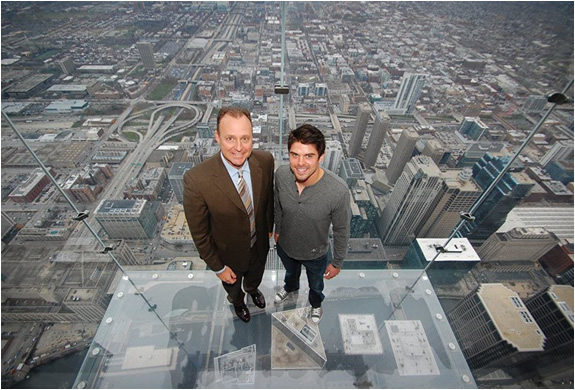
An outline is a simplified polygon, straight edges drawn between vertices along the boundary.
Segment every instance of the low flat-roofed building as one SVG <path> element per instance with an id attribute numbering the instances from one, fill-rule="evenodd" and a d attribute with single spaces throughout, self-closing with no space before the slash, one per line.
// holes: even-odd
<path id="1" fill-rule="evenodd" d="M 116 67 L 113 65 L 83 65 L 78 68 L 78 71 L 85 73 L 104 73 L 108 74 L 113 73 L 116 71 Z"/>
<path id="2" fill-rule="evenodd" d="M 183 207 L 180 203 L 171 208 L 168 214 L 166 222 L 162 230 L 161 235 L 162 240 L 169 244 L 176 245 L 189 245 L 196 249 L 188 226 Z"/>
<path id="3" fill-rule="evenodd" d="M 46 161 L 55 167 L 69 168 L 73 168 L 81 166 L 89 155 L 91 144 L 87 142 L 71 142 L 69 143 L 55 143 L 56 147 L 48 153 L 44 161 Z"/>
<path id="4" fill-rule="evenodd" d="M 39 73 L 41 74 L 36 74 L 29 77 L 24 80 L 19 82 L 14 85 L 7 88 L 5 92 L 8 97 L 15 98 L 27 98 L 31 97 L 36 93 L 48 87 L 50 82 L 55 76 L 53 74 L 49 74 Z"/>
<path id="5" fill-rule="evenodd" d="M 24 227 L 18 233 L 18 239 L 25 241 L 64 241 L 68 239 L 70 235 L 71 231 L 66 228 L 46 228 Z"/>
<path id="6" fill-rule="evenodd" d="M 43 189 L 47 186 L 50 181 L 49 177 L 44 172 L 41 168 L 36 168 L 28 177 L 28 178 L 9 194 L 8 198 L 18 203 L 29 203 L 33 202 L 35 198 L 39 196 Z M 53 170 L 50 168 L 51 174 L 55 174 Z"/>
<path id="7" fill-rule="evenodd" d="M 78 99 L 85 97 L 88 93 L 86 85 L 72 84 L 58 84 L 52 86 L 48 88 L 46 92 L 60 96 L 68 97 Z"/>
<path id="8" fill-rule="evenodd" d="M 121 150 L 101 150 L 96 152 L 92 158 L 92 162 L 104 163 L 115 164 L 120 164 L 126 156 L 128 152 Z"/>
<path id="9" fill-rule="evenodd" d="M 62 100 L 58 101 L 54 101 L 44 109 L 48 113 L 67 113 L 84 110 L 88 105 L 88 101 L 82 100 Z"/>

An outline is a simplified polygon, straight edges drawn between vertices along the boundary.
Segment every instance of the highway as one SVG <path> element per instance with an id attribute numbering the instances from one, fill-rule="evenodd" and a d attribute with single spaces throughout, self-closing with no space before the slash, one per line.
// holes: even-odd
<path id="1" fill-rule="evenodd" d="M 132 153 L 127 156 L 121 164 L 114 177 L 104 191 L 100 194 L 99 199 L 123 199 L 123 190 L 126 183 L 131 179 L 137 176 L 143 167 L 148 157 L 162 144 L 169 138 L 180 133 L 193 126 L 202 119 L 202 111 L 192 104 L 180 102 L 167 103 L 158 107 L 154 107 L 147 132 Z M 178 115 L 172 116 L 170 120 L 166 121 L 162 111 L 174 107 L 181 107 L 177 114 L 182 113 L 184 109 L 194 111 L 195 115 L 193 119 L 181 125 L 171 127 Z M 91 233 L 82 222 L 75 228 L 68 241 L 71 245 L 85 245 L 94 239 Z M 133 107 L 131 104 L 111 128 L 110 133 L 123 127 L 124 123 L 134 119 L 129 117 Z M 92 212 L 85 221 L 97 232 L 100 228 Z M 99 203 L 94 204 L 94 210 Z M 135 116 L 141 116 L 140 112 Z M 155 118 L 159 114 L 158 120 Z"/>

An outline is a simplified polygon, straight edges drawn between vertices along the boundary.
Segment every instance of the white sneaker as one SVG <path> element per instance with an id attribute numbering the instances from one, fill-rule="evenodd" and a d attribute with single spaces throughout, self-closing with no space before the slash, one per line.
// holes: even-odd
<path id="1" fill-rule="evenodd" d="M 286 300 L 290 293 L 288 292 L 283 288 L 282 288 L 276 293 L 274 301 L 277 305 L 285 300 Z"/>
<path id="2" fill-rule="evenodd" d="M 315 308 L 312 307 L 311 312 L 311 318 L 314 323 L 315 324 L 319 324 L 320 321 L 322 317 L 323 311 L 321 307 Z"/>

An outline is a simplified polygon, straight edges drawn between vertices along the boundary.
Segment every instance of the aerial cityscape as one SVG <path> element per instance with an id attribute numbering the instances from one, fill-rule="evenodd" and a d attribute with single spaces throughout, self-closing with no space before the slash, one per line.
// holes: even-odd
<path id="1" fill-rule="evenodd" d="M 2 386 L 30 387 L 42 369 L 72 356 L 84 364 L 75 386 L 205 387 L 219 382 L 270 388 L 280 383 L 310 387 L 282 375 L 294 368 L 330 373 L 319 386 L 335 386 L 338 370 L 354 373 L 338 386 L 369 387 L 509 387 L 573 388 L 573 265 L 574 219 L 573 2 L 236 2 L 216 1 L 62 2 L 2 1 L 1 72 L 2 87 L 1 176 L 2 251 L 1 256 Z M 223 307 L 213 276 L 196 250 L 183 210 L 183 176 L 188 170 L 220 151 L 214 139 L 218 109 L 227 106 L 245 106 L 252 115 L 254 148 L 272 152 L 276 167 L 288 163 L 287 138 L 290 131 L 307 122 L 322 130 L 328 142 L 323 166 L 349 184 L 352 215 L 348 252 L 340 280 L 325 295 L 332 311 L 318 328 L 304 318 L 305 292 L 285 311 L 271 308 L 255 312 L 258 318 L 238 340 L 239 326 Z M 273 286 L 283 269 L 273 247 L 266 262 L 267 295 L 273 300 Z M 362 286 L 373 272 L 391 278 L 394 288 Z M 51 387 L 72 387 L 80 365 L 65 379 L 52 379 Z M 415 288 L 410 277 L 425 269 L 418 278 L 434 287 Z M 452 351 L 468 365 L 454 373 Z M 173 373 L 154 383 L 152 372 Z M 129 310 L 131 314 L 113 315 L 114 310 Z M 183 296 L 195 290 L 193 301 Z"/>

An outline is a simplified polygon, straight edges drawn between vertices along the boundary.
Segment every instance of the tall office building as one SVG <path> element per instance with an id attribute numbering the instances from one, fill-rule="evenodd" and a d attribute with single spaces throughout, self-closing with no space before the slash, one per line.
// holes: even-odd
<path id="1" fill-rule="evenodd" d="M 150 202 L 144 199 L 128 200 L 117 200 L 105 199 L 101 201 L 94 214 L 96 219 L 111 239 L 115 239 L 119 238 L 126 239 L 145 239 L 154 237 L 155 230 L 158 222 L 159 206 L 159 202 Z"/>
<path id="2" fill-rule="evenodd" d="M 562 160 L 552 160 L 546 167 L 547 172 L 553 179 L 562 183 L 566 185 L 574 181 L 575 176 L 574 161 L 572 160 L 560 161 Z"/>
<path id="3" fill-rule="evenodd" d="M 68 56 L 67 56 L 58 62 L 61 68 L 63 73 L 68 74 L 72 74 L 76 69 L 76 68 L 72 59 Z"/>
<path id="4" fill-rule="evenodd" d="M 573 378 L 574 357 L 573 352 L 574 344 L 573 340 L 574 336 L 574 290 L 572 286 L 553 285 L 527 299 L 525 305 L 543 332 L 546 338 L 544 352 L 533 366 L 543 378 L 555 378 L 560 379 Z"/>
<path id="5" fill-rule="evenodd" d="M 146 42 L 138 42 L 136 45 L 143 63 L 145 69 L 155 69 L 155 61 L 153 47 L 152 43 Z"/>
<path id="6" fill-rule="evenodd" d="M 447 315 L 449 321 L 453 331 L 469 365 L 473 369 L 486 367 L 501 368 L 509 368 L 516 367 L 523 362 L 527 361 L 543 351 L 545 342 L 544 334 L 523 303 L 518 294 L 499 283 L 480 285 L 478 289 L 471 293 L 457 304 Z"/>
<path id="7" fill-rule="evenodd" d="M 461 220 L 461 213 L 470 210 L 472 206 L 483 192 L 471 178 L 471 169 L 466 169 L 462 170 L 454 169 L 445 171 L 440 174 L 443 180 L 437 200 L 433 210 L 428 219 L 418 233 L 418 237 L 424 238 L 443 237 L 448 237 L 456 226 Z"/>
<path id="8" fill-rule="evenodd" d="M 393 185 L 397 180 L 403 171 L 406 164 L 412 157 L 413 151 L 419 138 L 418 132 L 414 128 L 410 128 L 403 131 L 397 143 L 387 169 L 386 174 L 389 184 Z"/>
<path id="9" fill-rule="evenodd" d="M 337 174 L 340 165 L 344 157 L 343 152 L 343 148 L 340 142 L 335 140 L 327 140 L 326 143 L 325 157 L 322 163 L 322 167 L 331 171 Z"/>
<path id="10" fill-rule="evenodd" d="M 196 164 L 188 162 L 184 162 L 182 163 L 174 163 L 168 174 L 168 179 L 175 196 L 179 203 L 183 203 L 183 175 Z"/>
<path id="11" fill-rule="evenodd" d="M 554 144 L 540 160 L 539 162 L 543 167 L 547 167 L 552 161 L 563 160 L 573 160 L 574 156 L 574 147 L 573 142 L 565 141 L 559 141 Z"/>
<path id="12" fill-rule="evenodd" d="M 350 237 L 355 238 L 359 238 L 363 237 L 370 232 L 378 214 L 379 207 L 371 186 L 367 185 L 364 180 L 358 180 L 356 184 L 351 189 L 351 198 L 352 214 L 350 228 Z"/>
<path id="13" fill-rule="evenodd" d="M 421 153 L 422 154 L 431 158 L 438 166 L 444 162 L 443 160 L 446 153 L 446 150 L 440 141 L 434 138 L 427 140 Z"/>
<path id="14" fill-rule="evenodd" d="M 102 319 L 106 311 L 109 301 L 101 288 L 72 288 L 62 303 L 79 316 L 82 321 L 87 322 L 99 323 Z"/>
<path id="15" fill-rule="evenodd" d="M 509 231 L 498 231 L 493 234 L 479 247 L 478 252 L 483 262 L 496 261 L 503 263 L 529 263 L 534 264 L 542 256 L 554 247 L 558 242 L 557 237 L 543 228 L 515 228 Z"/>
<path id="16" fill-rule="evenodd" d="M 478 264 L 481 260 L 471 244 L 465 238 L 453 238 L 446 247 L 445 245 L 447 238 L 417 238 L 412 243 L 402 261 L 402 268 L 411 269 L 424 269 L 434 259 L 434 263 L 430 266 L 426 272 L 434 286 L 440 285 L 452 287 L 459 283 L 462 278 L 466 276 L 471 269 Z M 444 250 L 438 254 L 440 246 Z"/>
<path id="17" fill-rule="evenodd" d="M 458 130 L 459 133 L 473 140 L 479 140 L 488 128 L 478 117 L 473 118 L 471 117 L 465 117 L 460 126 Z"/>
<path id="18" fill-rule="evenodd" d="M 418 100 L 424 86 L 427 75 L 425 74 L 409 73 L 405 73 L 402 80 L 393 108 L 394 113 L 398 113 L 403 115 L 410 114 L 414 111 L 417 100 Z"/>
<path id="19" fill-rule="evenodd" d="M 298 96 L 308 96 L 309 94 L 309 90 L 310 88 L 309 83 L 299 83 L 298 86 L 297 90 L 298 92 Z"/>
<path id="20" fill-rule="evenodd" d="M 367 103 L 361 103 L 358 108 L 355 124 L 355 128 L 350 140 L 348 151 L 348 157 L 357 157 L 361 151 L 361 147 L 362 143 L 367 127 L 371 114 L 371 106 Z"/>
<path id="21" fill-rule="evenodd" d="M 365 154 L 364 161 L 364 165 L 367 167 L 371 167 L 375 165 L 380 151 L 383 144 L 384 138 L 386 134 L 389 130 L 390 124 L 390 118 L 388 114 L 384 111 L 383 111 L 376 114 L 376 119 L 370 136 Z"/>
<path id="22" fill-rule="evenodd" d="M 505 221 L 507 214 L 525 198 L 529 193 L 535 182 L 524 173 L 511 172 L 507 172 L 501 179 L 493 190 L 487 196 L 482 203 L 474 213 L 475 220 L 472 222 L 466 222 L 460 231 L 462 236 L 466 237 L 475 245 L 480 245 L 490 236 L 500 228 Z M 473 178 L 482 190 L 486 190 L 509 161 L 509 156 L 495 158 L 488 153 L 473 166 Z"/>
<path id="23" fill-rule="evenodd" d="M 361 167 L 359 160 L 352 158 L 344 159 L 340 165 L 337 173 L 339 177 L 346 181 L 347 185 L 351 188 L 357 184 L 358 180 L 364 180 L 365 176 Z"/>
<path id="24" fill-rule="evenodd" d="M 404 170 L 396 184 L 386 205 L 377 223 L 378 234 L 384 245 L 407 245 L 414 239 L 434 208 L 437 197 L 441 190 L 442 182 L 439 169 L 432 160 L 425 156 L 414 156 L 406 165 Z"/>

